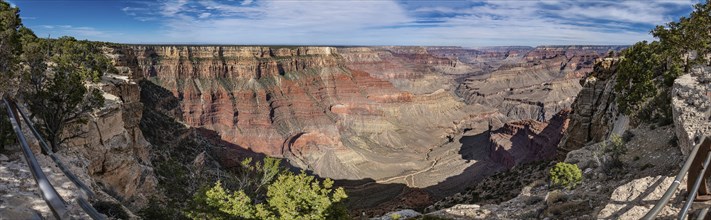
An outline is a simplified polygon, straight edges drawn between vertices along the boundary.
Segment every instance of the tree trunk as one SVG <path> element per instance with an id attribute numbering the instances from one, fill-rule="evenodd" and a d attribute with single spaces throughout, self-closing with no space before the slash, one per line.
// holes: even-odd
<path id="1" fill-rule="evenodd" d="M 57 143 L 56 136 L 51 136 L 53 137 L 48 137 L 50 140 L 51 149 L 52 153 L 56 153 L 58 149 Z"/>
<path id="2" fill-rule="evenodd" d="M 6 120 L 9 120 L 6 114 L 0 114 L 3 116 L 0 116 L 0 135 L 2 135 L 2 137 L 0 137 L 0 152 L 3 152 L 5 149 L 5 143 L 8 141 L 7 138 L 9 135 L 6 134 L 7 131 L 6 130 L 5 124 Z"/>

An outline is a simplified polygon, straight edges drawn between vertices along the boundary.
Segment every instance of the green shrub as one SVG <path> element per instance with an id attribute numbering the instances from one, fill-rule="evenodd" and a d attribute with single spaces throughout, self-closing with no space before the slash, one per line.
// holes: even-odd
<path id="1" fill-rule="evenodd" d="M 394 220 L 398 220 L 402 218 L 402 216 L 400 214 L 394 213 L 390 215 L 390 217 L 389 215 L 390 219 Z"/>
<path id="2" fill-rule="evenodd" d="M 558 162 L 550 171 L 550 178 L 553 185 L 560 186 L 570 189 L 574 188 L 577 185 L 581 183 L 582 179 L 582 173 L 577 164 L 571 164 L 563 162 Z"/>
<path id="3" fill-rule="evenodd" d="M 333 188 L 333 180 L 327 179 L 321 182 L 303 172 L 297 175 L 290 172 L 279 172 L 277 179 L 268 185 L 266 201 L 254 201 L 244 190 L 231 191 L 224 188 L 219 181 L 211 188 L 202 190 L 194 196 L 192 207 L 186 214 L 193 219 L 322 219 L 347 219 L 349 215 L 341 203 L 347 196 L 343 188 Z"/>
<path id="4" fill-rule="evenodd" d="M 610 137 L 610 144 L 607 145 L 606 150 L 607 152 L 611 153 L 611 155 L 612 159 L 616 161 L 620 161 L 620 157 L 625 154 L 626 154 L 627 150 L 627 148 L 623 140 L 620 136 L 616 134 L 612 134 Z"/>

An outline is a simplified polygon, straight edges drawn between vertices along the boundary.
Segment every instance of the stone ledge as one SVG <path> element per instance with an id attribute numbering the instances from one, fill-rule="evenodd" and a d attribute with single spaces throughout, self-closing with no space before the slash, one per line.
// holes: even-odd
<path id="1" fill-rule="evenodd" d="M 698 72 L 697 73 L 688 74 L 681 76 L 675 80 L 672 91 L 672 106 L 675 129 L 676 134 L 679 139 L 679 145 L 681 150 L 684 155 L 688 155 L 691 150 L 697 141 L 696 138 L 705 135 L 711 135 L 711 124 L 708 119 L 709 115 L 708 112 L 710 104 L 707 94 L 708 90 L 706 85 L 702 84 L 697 76 L 707 74 Z"/>

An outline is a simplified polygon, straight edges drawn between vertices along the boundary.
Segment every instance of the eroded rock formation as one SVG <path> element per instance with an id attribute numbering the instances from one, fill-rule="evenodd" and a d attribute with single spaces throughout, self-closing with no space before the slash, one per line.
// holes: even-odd
<path id="1" fill-rule="evenodd" d="M 618 114 L 615 98 L 614 88 L 615 82 L 616 59 L 606 59 L 598 64 L 592 73 L 580 81 L 583 87 L 572 105 L 573 112 L 571 112 L 569 126 L 567 130 L 567 135 L 562 139 L 558 148 L 560 152 L 560 156 L 564 157 L 569 151 L 581 148 L 590 141 L 597 142 L 604 140 L 611 131 Z"/>
<path id="2" fill-rule="evenodd" d="M 692 69 L 691 73 L 681 76 L 675 80 L 672 91 L 672 110 L 676 134 L 678 138 L 680 149 L 684 155 L 688 155 L 695 145 L 701 142 L 702 136 L 711 134 L 711 123 L 708 121 L 711 116 L 711 94 L 709 88 L 709 82 L 711 82 L 711 67 L 707 66 L 697 66 Z"/>
<path id="3" fill-rule="evenodd" d="M 496 161 L 510 168 L 517 164 L 521 164 L 539 160 L 551 159 L 556 156 L 556 147 L 568 126 L 568 116 L 570 110 L 566 109 L 553 116 L 551 120 L 547 123 L 530 120 L 517 121 L 505 124 L 503 127 L 492 132 L 490 139 L 492 143 L 491 158 Z"/>
<path id="4" fill-rule="evenodd" d="M 477 103 L 489 106 L 495 107 L 509 118 L 518 119 L 532 119 L 540 121 L 547 121 L 555 114 L 565 108 L 569 107 L 582 87 L 578 82 L 580 78 L 592 71 L 595 61 L 606 54 L 610 50 L 615 50 L 620 48 L 603 46 L 599 47 L 571 46 L 541 46 L 523 54 L 518 53 L 520 62 L 510 62 L 500 66 L 497 70 L 487 74 L 477 75 L 466 78 L 462 84 L 457 88 L 457 93 L 469 103 Z M 506 58 L 511 60 L 511 54 Z"/>
<path id="5" fill-rule="evenodd" d="M 414 188 L 425 188 L 429 193 L 444 195 L 456 192 L 466 185 L 494 172 L 516 164 L 549 157 L 566 125 L 566 112 L 558 116 L 553 115 L 568 107 L 581 87 L 578 79 L 592 68 L 592 62 L 613 47 L 587 48 L 580 47 L 498 48 L 469 49 L 453 47 L 301 47 L 182 46 L 123 45 L 114 48 L 122 70 L 134 79 L 146 79 L 142 84 L 162 88 L 151 109 L 178 120 L 188 126 L 214 132 L 213 137 L 229 143 L 231 147 L 249 150 L 271 156 L 286 158 L 290 164 L 326 177 L 354 180 L 370 179 L 379 184 L 401 184 Z M 131 80 L 105 87 L 125 106 L 134 105 L 136 86 Z M 130 139 L 140 145 L 138 134 L 130 133 L 141 113 L 124 109 L 120 112 Z M 146 160 L 141 147 L 134 147 L 134 153 L 139 164 Z M 365 188 L 378 186 L 363 184 L 351 186 L 358 191 L 373 193 Z M 511 145 L 512 141 L 521 142 L 521 147 Z M 225 155 L 222 162 L 229 163 L 230 157 Z M 124 78 L 116 76 L 114 82 Z"/>
<path id="6" fill-rule="evenodd" d="M 122 57 L 110 49 L 108 52 L 120 71 L 117 75 L 110 74 L 104 76 L 100 85 L 104 91 L 105 105 L 92 116 L 87 124 L 81 125 L 78 129 L 85 133 L 76 138 L 70 139 L 66 145 L 70 147 L 60 152 L 67 155 L 68 159 L 76 161 L 83 161 L 87 173 L 100 189 L 135 211 L 146 206 L 149 197 L 155 193 L 157 181 L 149 157 L 150 144 L 144 138 L 139 126 L 142 115 L 142 104 L 140 100 L 140 89 L 136 81 L 142 76 L 133 74 Z"/>

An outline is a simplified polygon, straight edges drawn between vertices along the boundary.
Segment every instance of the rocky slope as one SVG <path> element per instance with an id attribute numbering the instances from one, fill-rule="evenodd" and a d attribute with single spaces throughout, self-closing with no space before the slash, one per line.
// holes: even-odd
<path id="1" fill-rule="evenodd" d="M 606 165 L 610 158 L 604 151 L 605 142 L 595 143 L 570 152 L 565 162 L 577 164 L 583 171 L 583 183 L 572 190 L 564 190 L 548 187 L 547 168 L 540 169 L 536 166 L 513 169 L 512 172 L 497 174 L 498 179 L 487 179 L 475 189 L 454 196 L 440 202 L 433 206 L 434 211 L 425 215 L 449 219 L 541 219 L 545 218 L 558 219 L 639 219 L 645 215 L 670 186 L 684 158 L 679 149 L 668 145 L 675 137 L 673 125 L 652 129 L 647 125 L 642 125 L 629 131 L 633 135 L 626 144 L 629 152 L 621 158 L 623 166 L 616 168 L 611 168 Z M 680 188 L 674 193 L 671 201 L 657 217 L 664 219 L 675 218 L 679 211 L 685 196 L 685 183 L 682 183 Z M 531 173 L 520 174 L 521 170 Z M 500 203 L 500 198 L 508 199 Z M 512 197 L 511 192 L 517 192 Z"/>
<path id="2" fill-rule="evenodd" d="M 79 126 L 78 130 L 85 133 L 79 137 L 69 140 L 63 153 L 75 158 L 71 161 L 86 161 L 83 168 L 101 189 L 134 210 L 137 210 L 146 206 L 149 197 L 155 192 L 156 182 L 149 156 L 150 143 L 145 140 L 138 126 L 142 116 L 142 104 L 140 100 L 140 89 L 136 83 L 142 77 L 128 67 L 124 59 L 119 56 L 112 56 L 113 61 L 120 71 L 117 75 L 110 74 L 103 76 L 101 83 L 95 86 L 101 86 L 104 92 L 105 105 L 94 114 L 87 124 Z M 106 54 L 115 54 L 109 48 Z"/>
<path id="3" fill-rule="evenodd" d="M 429 195 L 448 195 L 498 170 L 532 160 L 522 158 L 549 158 L 565 126 L 565 112 L 558 118 L 552 116 L 570 105 L 571 95 L 580 89 L 578 78 L 591 68 L 588 64 L 603 54 L 600 48 L 560 47 L 485 49 L 406 47 L 302 47 L 121 45 L 114 47 L 111 53 L 123 71 L 123 76 L 108 76 L 115 82 L 127 81 L 106 88 L 125 106 L 137 105 L 120 111 L 128 140 L 132 140 L 133 157 L 138 158 L 134 169 L 149 164 L 144 152 L 140 133 L 135 132 L 135 117 L 141 118 L 141 111 L 128 111 L 140 107 L 135 102 L 136 80 L 145 79 L 140 87 L 153 86 L 165 91 L 165 97 L 153 100 L 154 110 L 192 127 L 213 132 L 212 138 L 229 143 L 229 147 L 284 158 L 292 165 L 313 171 L 320 176 L 340 179 L 373 181 L 362 184 L 348 184 L 352 194 L 372 194 L 372 188 L 388 189 L 390 196 L 402 196 L 411 188 L 424 188 Z M 144 184 L 143 178 L 124 180 L 138 188 Z M 511 140 L 521 142 L 522 148 L 512 148 Z M 392 184 L 401 184 L 400 190 L 392 191 Z"/>
<path id="4" fill-rule="evenodd" d="M 540 46 L 524 54 L 519 54 L 521 62 L 510 62 L 499 67 L 496 71 L 486 74 L 471 76 L 465 79 L 457 88 L 457 93 L 469 103 L 476 103 L 494 107 L 511 119 L 532 119 L 540 121 L 547 121 L 554 115 L 565 108 L 569 107 L 582 87 L 577 81 L 582 77 L 593 70 L 593 66 L 596 60 L 606 55 L 608 50 L 618 50 L 624 47 L 612 47 L 604 46 L 596 47 L 574 46 Z"/>
<path id="5" fill-rule="evenodd" d="M 126 64 L 125 60 L 111 49 L 107 47 L 105 52 L 114 62 L 121 72 L 103 76 L 100 82 L 88 86 L 101 88 L 105 99 L 105 105 L 90 114 L 86 124 L 71 124 L 72 129 L 67 129 L 65 135 L 77 137 L 68 140 L 55 154 L 67 168 L 97 195 L 90 200 L 97 211 L 115 218 L 135 218 L 134 212 L 146 207 L 150 197 L 156 195 L 157 180 L 149 157 L 150 145 L 144 138 L 138 125 L 142 117 L 142 104 L 139 97 L 140 89 L 136 81 L 142 76 L 135 74 Z M 0 203 L 8 202 L 17 206 L 10 209 L 0 208 L 0 216 L 7 214 L 19 219 L 30 218 L 27 207 L 36 210 L 45 218 L 52 218 L 51 213 L 39 194 L 37 187 L 28 175 L 26 163 L 19 160 L 19 152 L 3 151 L 10 155 L 10 162 L 4 155 L 0 155 L 3 163 L 0 167 L 4 170 L 0 179 L 7 184 L 0 184 L 6 186 L 2 190 L 11 200 L 2 199 Z M 81 193 L 49 157 L 41 154 L 39 142 L 31 136 L 28 128 L 24 127 L 29 144 L 52 184 L 69 204 L 72 218 L 84 219 L 88 217 L 75 201 Z M 25 215 L 17 215 L 18 211 Z"/>
<path id="6" fill-rule="evenodd" d="M 671 90 L 671 103 L 674 122 L 670 125 L 659 126 L 660 122 L 654 121 L 648 122 L 638 118 L 635 127 L 630 128 L 630 119 L 618 113 L 613 92 L 616 59 L 606 59 L 596 67 L 594 72 L 583 80 L 584 88 L 575 101 L 567 133 L 558 147 L 564 161 L 575 164 L 583 170 L 583 184 L 571 190 L 557 190 L 547 185 L 547 169 L 539 169 L 540 177 L 536 179 L 519 178 L 518 173 L 512 173 L 519 168 L 493 176 L 509 175 L 498 180 L 489 178 L 481 183 L 489 186 L 477 185 L 479 189 L 473 189 L 438 202 L 430 216 L 451 219 L 519 219 L 532 218 L 577 219 L 638 219 L 645 215 L 667 190 L 690 150 L 710 131 L 708 109 L 711 95 L 708 84 L 711 74 L 709 66 L 695 66 L 689 73 L 676 79 Z M 686 196 L 686 179 L 684 179 L 670 200 L 657 217 L 664 219 L 676 217 Z M 621 156 L 619 164 L 613 163 L 608 147 L 610 143 L 608 139 L 611 134 L 622 135 L 628 152 Z M 502 192 L 498 187 L 492 190 L 490 186 L 500 186 L 511 181 L 511 177 L 524 182 Z M 518 195 L 510 200 L 496 204 L 486 203 L 493 197 L 511 198 L 508 191 L 519 191 Z M 483 199 L 477 196 L 482 193 L 482 187 L 488 197 Z M 690 218 L 695 218 L 697 209 L 692 208 Z"/>

